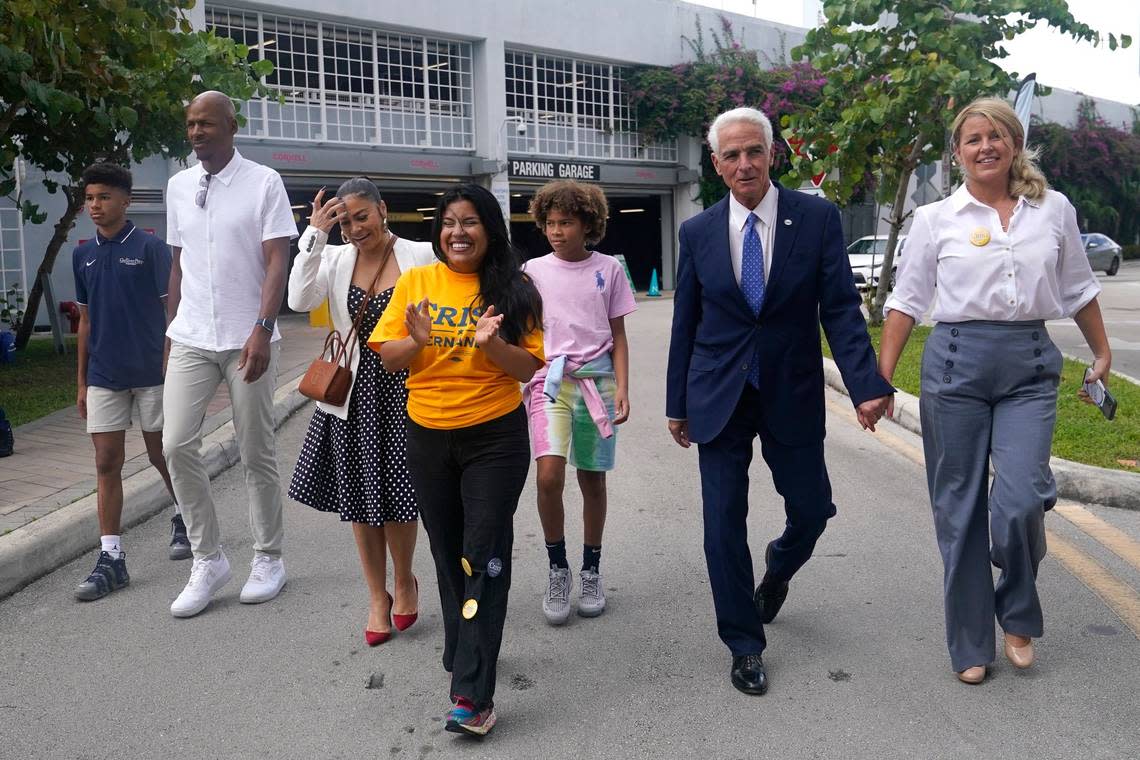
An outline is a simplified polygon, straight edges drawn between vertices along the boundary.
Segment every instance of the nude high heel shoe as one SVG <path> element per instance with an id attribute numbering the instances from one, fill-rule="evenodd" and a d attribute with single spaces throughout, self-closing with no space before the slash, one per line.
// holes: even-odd
<path id="1" fill-rule="evenodd" d="M 1028 668 L 1033 665 L 1035 658 L 1032 640 L 1028 637 L 1017 636 L 1016 638 L 1024 639 L 1028 642 L 1023 646 L 1019 646 L 1015 645 L 1010 634 L 1006 633 L 1003 635 L 1004 641 L 1004 653 L 1008 660 L 1016 667 L 1022 669 Z"/>
<path id="2" fill-rule="evenodd" d="M 985 666 L 974 666 L 957 673 L 958 679 L 964 683 L 974 685 L 982 683 L 986 675 L 986 670 Z"/>

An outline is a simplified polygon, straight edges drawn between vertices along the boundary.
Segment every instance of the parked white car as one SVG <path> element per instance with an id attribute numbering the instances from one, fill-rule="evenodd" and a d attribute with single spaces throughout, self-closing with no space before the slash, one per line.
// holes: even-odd
<path id="1" fill-rule="evenodd" d="M 864 289 L 877 287 L 883 258 L 886 250 L 887 236 L 883 235 L 861 237 L 849 245 L 847 252 L 857 288 Z M 890 284 L 893 289 L 897 267 L 905 245 L 906 235 L 900 235 L 898 241 L 892 266 Z"/>

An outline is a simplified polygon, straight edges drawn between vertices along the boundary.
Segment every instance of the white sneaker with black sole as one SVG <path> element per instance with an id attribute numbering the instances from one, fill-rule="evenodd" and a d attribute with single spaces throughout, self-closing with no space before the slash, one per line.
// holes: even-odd
<path id="1" fill-rule="evenodd" d="M 197 615 L 207 607 L 215 594 L 231 577 L 230 563 L 220 549 L 216 554 L 202 559 L 194 558 L 189 580 L 183 590 L 170 607 L 171 614 L 176 617 L 185 618 Z"/>
<path id="2" fill-rule="evenodd" d="M 570 614 L 570 595 L 572 584 L 572 576 L 569 568 L 561 568 L 553 565 L 549 568 L 548 587 L 543 600 L 543 612 L 548 623 L 552 625 L 560 625 L 566 622 Z"/>
<path id="3" fill-rule="evenodd" d="M 578 614 L 583 617 L 595 617 L 600 615 L 604 612 L 606 605 L 606 599 L 603 587 L 601 573 L 583 569 L 580 574 L 580 591 L 578 603 Z"/>
<path id="4" fill-rule="evenodd" d="M 268 601 L 276 597 L 286 583 L 286 576 L 284 563 L 282 558 L 256 552 L 251 563 L 251 572 L 240 594 L 240 602 L 247 604 L 255 604 Z"/>

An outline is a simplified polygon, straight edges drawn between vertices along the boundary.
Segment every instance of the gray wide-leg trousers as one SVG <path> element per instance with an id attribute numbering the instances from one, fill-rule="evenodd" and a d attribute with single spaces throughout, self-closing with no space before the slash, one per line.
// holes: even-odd
<path id="1" fill-rule="evenodd" d="M 1042 613 L 1035 585 L 1037 568 L 1046 551 L 1044 513 L 1056 503 L 1056 487 L 1049 465 L 1062 358 L 1041 322 L 993 322 L 938 323 L 926 341 L 922 363 L 920 410 L 928 483 L 938 543 L 943 560 L 947 643 L 954 671 L 992 663 L 995 656 L 994 616 L 1005 632 L 1037 638 L 1043 633 Z M 995 587 L 990 563 L 1001 570 Z M 994 470 L 992 486 L 988 483 L 990 462 Z"/>

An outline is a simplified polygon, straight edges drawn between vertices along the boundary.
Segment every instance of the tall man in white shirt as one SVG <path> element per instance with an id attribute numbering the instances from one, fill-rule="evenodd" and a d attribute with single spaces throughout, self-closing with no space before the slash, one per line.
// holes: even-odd
<path id="1" fill-rule="evenodd" d="M 194 556 L 190 580 L 170 608 L 175 617 L 190 617 L 204 610 L 230 576 L 230 563 L 220 547 L 220 533 L 201 451 L 201 430 L 207 406 L 221 381 L 227 384 L 241 459 L 245 468 L 254 550 L 250 576 L 239 596 L 242 603 L 260 603 L 276 597 L 286 580 L 282 557 L 282 497 L 276 463 L 273 403 L 280 335 L 275 325 L 286 282 L 290 239 L 298 234 L 283 182 L 275 171 L 243 158 L 233 145 L 238 126 L 233 102 L 221 92 L 204 92 L 186 108 L 187 135 L 199 163 L 170 178 L 167 191 L 167 240 L 174 252 L 168 299 L 171 349 L 166 377 L 163 447 L 177 497 L 181 504 Z"/>

